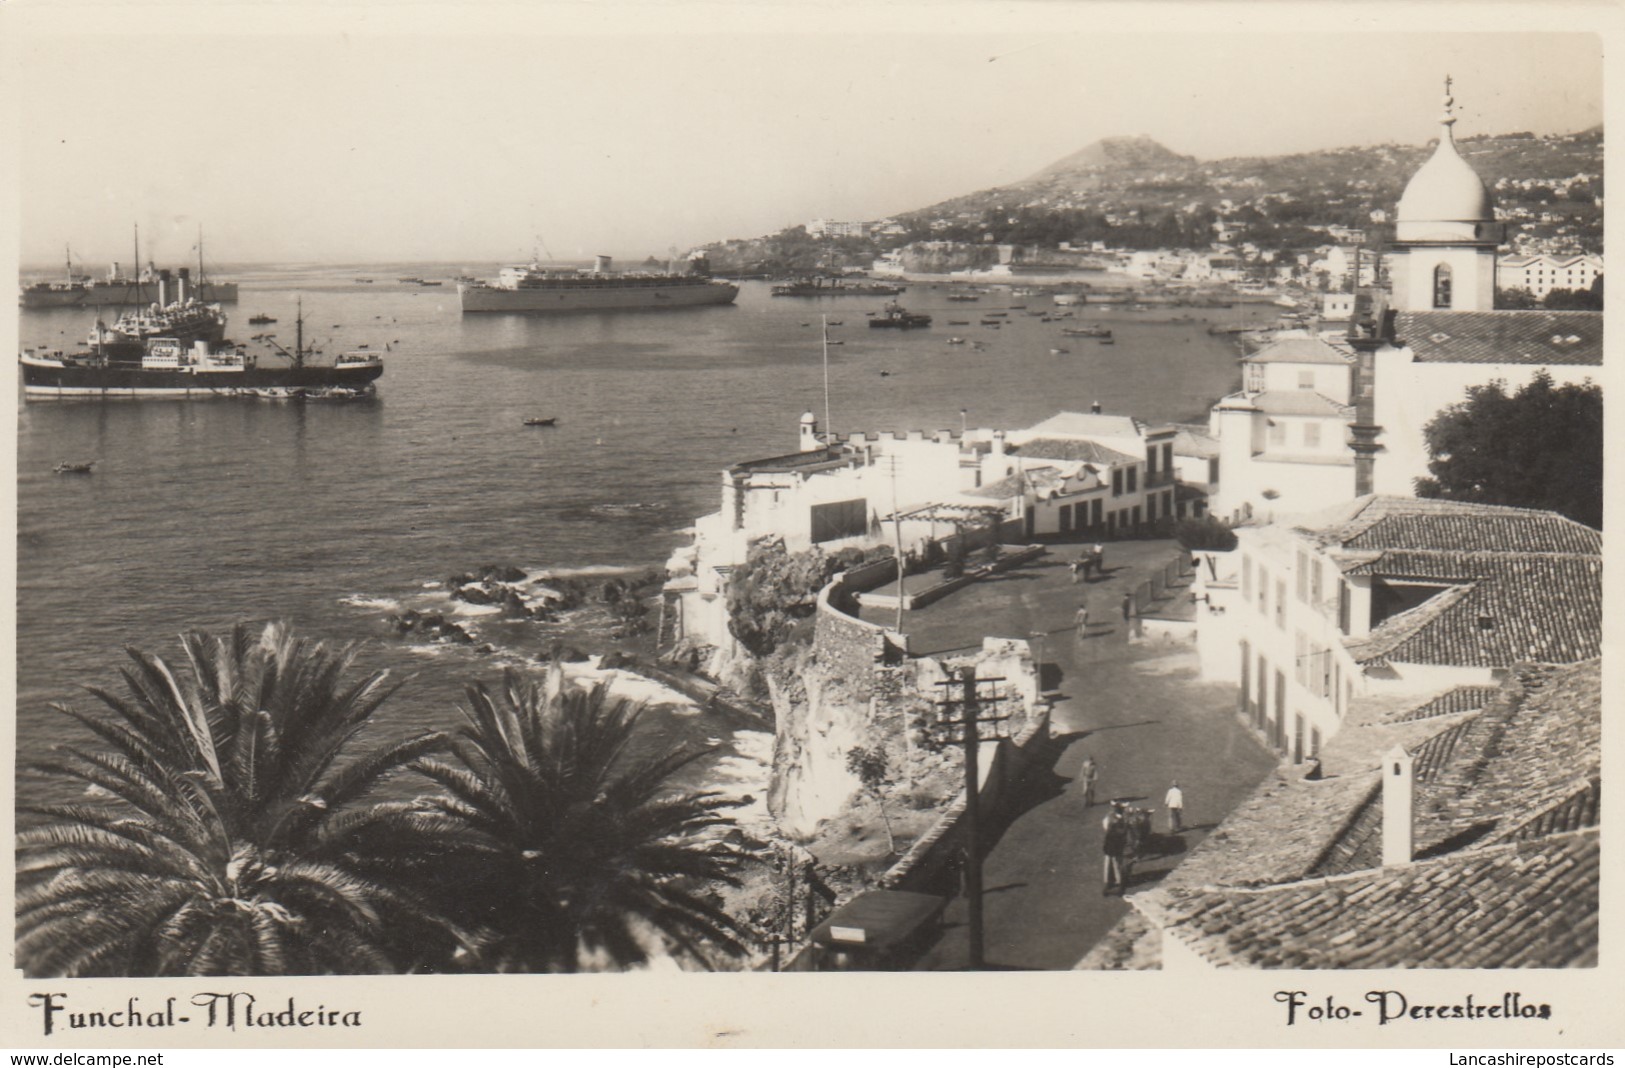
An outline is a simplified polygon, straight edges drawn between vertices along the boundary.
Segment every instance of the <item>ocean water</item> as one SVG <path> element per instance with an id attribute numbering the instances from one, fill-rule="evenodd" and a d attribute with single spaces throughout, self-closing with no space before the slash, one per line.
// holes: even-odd
<path id="1" fill-rule="evenodd" d="M 766 283 L 746 282 L 736 305 L 665 312 L 557 316 L 461 315 L 453 282 L 434 289 L 396 283 L 398 276 L 450 277 L 445 266 L 397 265 L 321 268 L 291 266 L 230 273 L 242 286 L 228 335 L 271 331 L 291 346 L 296 301 L 303 301 L 307 336 L 330 353 L 363 345 L 390 349 L 375 402 L 330 405 L 237 401 L 34 401 L 20 404 L 18 450 L 18 758 L 26 763 L 73 734 L 51 702 L 91 703 L 81 686 L 115 684 L 125 644 L 170 654 L 181 631 L 278 618 L 316 636 L 367 642 L 362 662 L 408 676 L 378 730 L 454 725 L 463 686 L 542 651 L 561 629 L 461 620 L 502 651 L 497 657 L 395 637 L 384 620 L 402 607 L 452 607 L 433 586 L 449 575 L 493 562 L 568 572 L 660 565 L 682 539 L 681 528 L 720 505 L 720 471 L 733 461 L 793 451 L 802 410 L 824 411 L 820 316 L 830 317 L 830 406 L 835 430 L 957 428 L 964 408 L 970 426 L 1022 427 L 1062 409 L 1085 410 L 1091 402 L 1150 420 L 1201 418 L 1208 404 L 1238 382 L 1234 342 L 1205 332 L 1209 324 L 1273 319 L 1269 306 L 1131 312 L 1078 307 L 1076 319 L 1109 323 L 1116 344 L 1060 336 L 1067 321 L 1043 323 L 1028 313 L 1051 307 L 1048 297 L 985 294 L 978 303 L 948 303 L 948 287 L 912 286 L 900 301 L 937 319 L 929 330 L 868 330 L 878 298 L 771 298 Z M 21 342 L 76 347 L 92 324 L 93 310 L 23 312 Z M 732 734 L 703 715 L 651 714 L 651 745 L 732 740 Z M 95 459 L 93 476 L 56 476 L 57 462 Z M 1008 326 L 978 326 L 988 311 L 1009 309 Z M 523 418 L 556 416 L 556 428 L 525 428 Z M 248 326 L 257 312 L 277 317 L 276 326 Z"/>

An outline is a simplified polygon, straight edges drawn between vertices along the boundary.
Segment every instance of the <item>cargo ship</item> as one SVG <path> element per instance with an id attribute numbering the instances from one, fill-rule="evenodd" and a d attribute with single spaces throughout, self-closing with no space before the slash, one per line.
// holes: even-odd
<path id="1" fill-rule="evenodd" d="M 592 269 L 549 269 L 537 263 L 502 268 L 495 281 L 458 285 L 463 313 L 486 312 L 560 313 L 564 312 L 668 309 L 733 303 L 738 293 L 738 286 L 709 279 L 701 261 L 691 261 L 696 268 L 689 274 L 618 273 L 611 270 L 611 257 L 598 256 Z"/>
<path id="2" fill-rule="evenodd" d="M 59 350 L 23 349 L 20 358 L 25 399 L 212 398 L 298 399 L 360 399 L 371 395 L 384 368 L 381 352 L 363 348 L 342 353 L 330 364 L 314 364 L 308 358 L 317 354 L 303 347 L 303 322 L 301 313 L 295 349 L 287 350 L 267 339 L 287 365 L 260 366 L 260 357 L 235 344 L 199 338 L 186 341 L 173 337 L 144 337 L 138 347 L 109 348 L 100 329 L 92 333 L 93 350 L 69 354 Z"/>

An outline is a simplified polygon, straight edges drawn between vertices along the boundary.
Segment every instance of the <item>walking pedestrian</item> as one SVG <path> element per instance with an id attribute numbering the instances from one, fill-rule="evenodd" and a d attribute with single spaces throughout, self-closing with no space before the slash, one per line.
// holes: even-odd
<path id="1" fill-rule="evenodd" d="M 1086 566 L 1082 560 L 1070 562 L 1069 567 L 1072 583 L 1077 585 L 1081 580 L 1079 575 L 1087 575 Z"/>
<path id="2" fill-rule="evenodd" d="M 1127 846 L 1128 828 L 1120 802 L 1113 801 L 1111 810 L 1103 821 L 1104 836 L 1102 845 L 1103 859 L 1103 880 L 1102 897 L 1108 894 L 1115 888 L 1121 893 L 1124 887 L 1123 856 Z"/>
<path id="3" fill-rule="evenodd" d="M 1097 543 L 1093 546 L 1092 553 L 1095 568 L 1104 576 L 1104 548 L 1102 544 Z"/>
<path id="4" fill-rule="evenodd" d="M 1086 757 L 1080 773 L 1084 786 L 1084 802 L 1086 807 L 1092 807 L 1095 802 L 1095 793 L 1098 776 L 1098 767 L 1092 755 Z"/>
<path id="5" fill-rule="evenodd" d="M 1183 832 L 1183 793 L 1176 779 L 1165 795 L 1165 804 L 1168 810 L 1170 833 L 1178 835 Z"/>
<path id="6" fill-rule="evenodd" d="M 1133 606 L 1133 597 L 1132 593 L 1125 593 L 1122 598 L 1120 604 L 1123 620 L 1126 622 L 1130 620 L 1132 616 Z"/>
<path id="7" fill-rule="evenodd" d="M 1078 638 L 1086 638 L 1089 625 L 1089 608 L 1087 602 L 1082 602 L 1076 611 L 1075 620 Z"/>

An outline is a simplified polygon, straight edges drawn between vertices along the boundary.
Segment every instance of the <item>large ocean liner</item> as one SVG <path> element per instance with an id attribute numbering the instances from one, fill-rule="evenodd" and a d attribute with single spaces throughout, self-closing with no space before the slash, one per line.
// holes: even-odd
<path id="1" fill-rule="evenodd" d="M 493 282 L 459 285 L 462 312 L 561 312 L 665 309 L 733 303 L 738 293 L 738 286 L 710 279 L 703 259 L 690 260 L 690 273 L 620 273 L 612 271 L 610 256 L 598 256 L 591 270 L 547 268 L 538 263 L 504 267 Z"/>
<path id="2" fill-rule="evenodd" d="M 260 356 L 239 345 L 206 336 L 214 331 L 177 331 L 185 336 L 163 336 L 141 333 L 117 337 L 99 321 L 90 336 L 91 350 L 70 354 L 60 350 L 24 349 L 20 357 L 25 398 L 187 398 L 236 397 L 276 399 L 354 399 L 370 395 L 383 370 L 382 353 L 364 348 L 339 354 L 331 363 L 315 364 L 308 358 L 318 354 L 304 347 L 302 312 L 295 347 L 288 351 L 268 337 L 264 339 L 287 364 L 260 366 Z"/>

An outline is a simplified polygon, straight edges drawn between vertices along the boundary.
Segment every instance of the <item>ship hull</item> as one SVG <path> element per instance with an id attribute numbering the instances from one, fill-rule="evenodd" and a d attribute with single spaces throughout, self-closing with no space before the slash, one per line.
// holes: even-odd
<path id="1" fill-rule="evenodd" d="M 251 390 L 285 390 L 366 389 L 383 373 L 382 364 L 354 367 L 249 368 L 244 370 L 155 370 L 136 367 L 62 367 L 24 362 L 22 366 L 24 396 L 29 399 L 78 398 L 108 399 L 153 397 L 192 399 L 241 396 Z"/>
<path id="2" fill-rule="evenodd" d="M 559 313 L 586 311 L 657 310 L 733 303 L 739 287 L 724 283 L 697 284 L 607 285 L 509 289 L 491 286 L 459 286 L 463 313 L 484 312 Z"/>
<path id="3" fill-rule="evenodd" d="M 71 290 L 23 290 L 20 297 L 20 306 L 25 309 L 34 309 L 81 306 L 90 307 L 119 307 L 149 304 L 157 299 L 157 283 L 95 283 L 88 286 Z M 206 303 L 236 303 L 238 299 L 238 287 L 236 283 L 207 282 L 193 287 L 190 295 Z"/>

